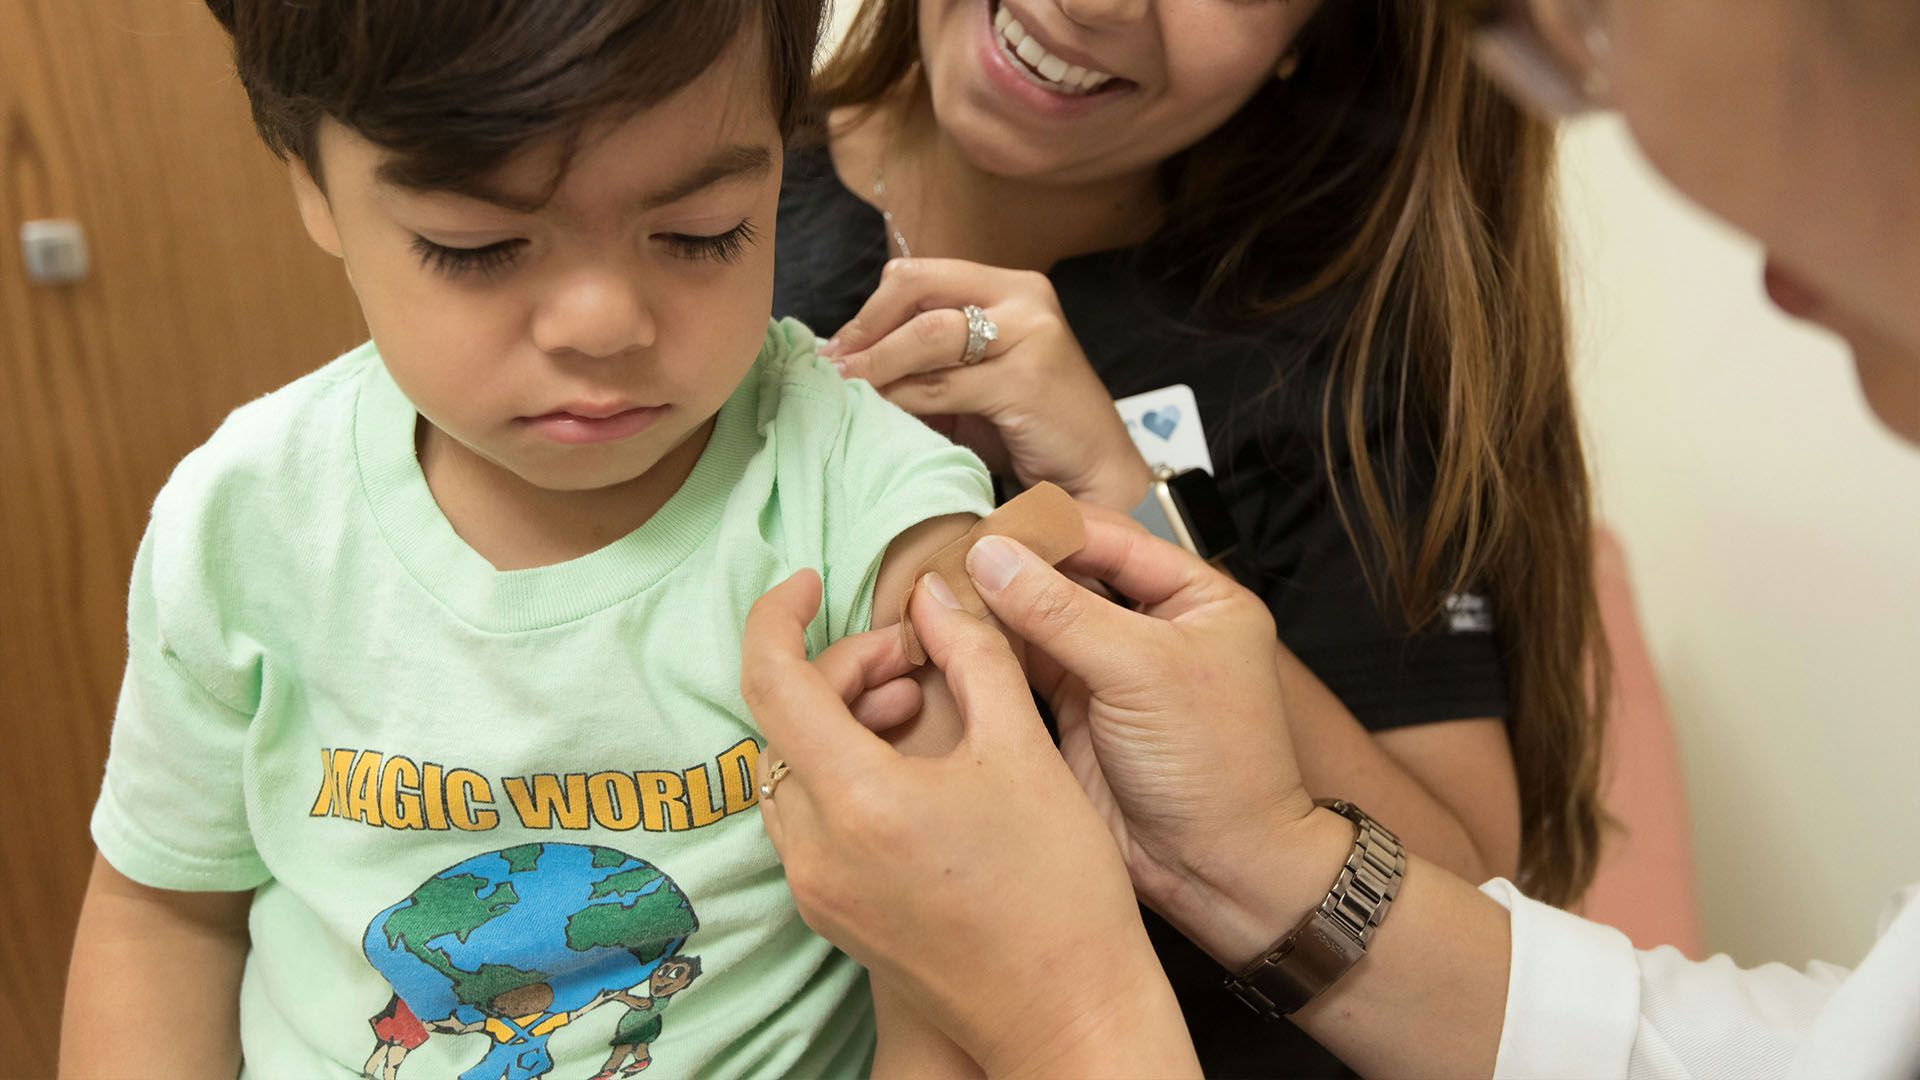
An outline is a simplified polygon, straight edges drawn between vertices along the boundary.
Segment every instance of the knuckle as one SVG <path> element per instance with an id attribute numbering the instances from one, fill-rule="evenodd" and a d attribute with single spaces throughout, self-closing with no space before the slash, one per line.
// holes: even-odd
<path id="1" fill-rule="evenodd" d="M 1026 628 L 1033 637 L 1053 638 L 1063 633 L 1072 625 L 1075 608 L 1074 598 L 1062 582 L 1054 581 L 1046 584 L 1035 591 L 1025 604 Z"/>
<path id="2" fill-rule="evenodd" d="M 872 814 L 869 823 L 871 841 L 879 850 L 893 857 L 902 856 L 913 847 L 914 834 L 905 812 L 890 809 L 886 812 Z"/>
<path id="3" fill-rule="evenodd" d="M 1277 623 L 1270 611 L 1262 603 L 1259 607 L 1255 626 L 1261 640 L 1265 642 L 1278 641 L 1278 634 Z"/>
<path id="4" fill-rule="evenodd" d="M 889 786 L 878 784 L 861 784 L 848 788 L 837 807 L 839 814 L 851 826 L 865 849 L 884 858 L 890 858 L 911 846 L 911 811 Z"/>
<path id="5" fill-rule="evenodd" d="M 1001 367 L 994 382 L 1002 398 L 1024 403 L 1031 407 L 1053 409 L 1058 405 L 1050 392 L 1053 388 L 1045 368 L 1045 358 L 1030 351 L 1009 351 L 1000 362 Z"/>
<path id="6" fill-rule="evenodd" d="M 925 312 L 915 317 L 909 325 L 915 339 L 918 343 L 928 346 L 936 346 L 949 339 L 955 327 L 955 317 L 959 313 L 947 310 Z"/>
<path id="7" fill-rule="evenodd" d="M 1250 633 L 1257 632 L 1267 638 L 1277 638 L 1277 624 L 1269 607 L 1259 596 L 1238 582 L 1234 582 L 1230 600 L 1247 624 Z"/>
<path id="8" fill-rule="evenodd" d="M 845 938 L 844 928 L 851 922 L 845 913 L 846 905 L 842 903 L 829 904 L 826 899 L 800 895 L 795 889 L 796 907 L 802 920 L 816 935 L 833 940 Z"/>
<path id="9" fill-rule="evenodd" d="M 952 383 L 949 375 L 943 370 L 922 375 L 914 383 L 922 398 L 928 401 L 939 401 L 949 396 L 952 390 Z"/>
<path id="10" fill-rule="evenodd" d="M 787 876 L 789 885 L 795 901 L 795 907 L 803 923 L 818 936 L 827 937 L 833 928 L 816 905 L 813 897 L 802 890 L 794 880 L 793 873 L 790 868 Z"/>
<path id="11" fill-rule="evenodd" d="M 828 894 L 835 876 L 822 872 L 819 859 L 805 857 L 792 859 L 785 866 L 786 875 L 790 888 L 803 912 L 810 909 L 818 913 L 831 906 Z"/>
<path id="12" fill-rule="evenodd" d="M 765 663 L 743 664 L 740 679 L 740 689 L 744 700 L 750 711 L 756 713 L 761 712 L 768 702 L 773 691 L 775 680 L 767 673 Z"/>
<path id="13" fill-rule="evenodd" d="M 973 632 L 973 628 L 954 644 L 949 655 L 949 664 L 959 669 L 973 669 L 1011 658 L 1011 650 L 999 634 L 991 632 L 982 624 L 978 624 L 978 632 Z"/>

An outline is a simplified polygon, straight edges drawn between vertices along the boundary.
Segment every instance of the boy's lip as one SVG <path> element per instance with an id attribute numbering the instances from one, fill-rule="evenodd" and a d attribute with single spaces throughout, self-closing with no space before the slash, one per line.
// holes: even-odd
<path id="1" fill-rule="evenodd" d="M 596 405 L 577 403 L 547 414 L 524 418 L 522 422 L 538 435 L 556 442 L 571 444 L 611 442 L 630 438 L 649 428 L 667 410 L 669 406 Z"/>
<path id="2" fill-rule="evenodd" d="M 602 402 L 571 402 L 539 417 L 530 417 L 530 419 L 540 419 L 546 417 L 573 417 L 589 420 L 604 420 L 635 409 L 647 407 L 622 399 Z"/>

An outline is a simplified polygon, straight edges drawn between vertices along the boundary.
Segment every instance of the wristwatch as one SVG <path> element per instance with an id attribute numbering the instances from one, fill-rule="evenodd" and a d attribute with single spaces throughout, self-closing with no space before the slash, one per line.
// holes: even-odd
<path id="1" fill-rule="evenodd" d="M 1405 871 L 1405 854 L 1397 838 L 1352 804 L 1339 800 L 1316 800 L 1316 804 L 1346 817 L 1356 825 L 1356 845 L 1324 900 L 1271 949 L 1224 982 L 1227 989 L 1263 1017 L 1276 1021 L 1304 1006 L 1356 965 L 1364 956 L 1378 926 L 1382 923 L 1400 886 Z"/>
<path id="2" fill-rule="evenodd" d="M 1177 472 L 1165 465 L 1155 468 L 1152 484 L 1147 495 L 1131 513 L 1132 518 L 1157 537 L 1176 544 L 1211 562 L 1218 562 L 1239 546 L 1237 528 L 1211 475 L 1200 468 Z"/>

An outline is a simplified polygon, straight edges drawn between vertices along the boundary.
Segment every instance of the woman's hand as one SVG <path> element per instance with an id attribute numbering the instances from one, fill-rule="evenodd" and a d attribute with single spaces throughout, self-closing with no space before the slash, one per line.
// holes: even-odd
<path id="1" fill-rule="evenodd" d="M 805 571 L 765 595 L 749 615 L 743 652 L 742 693 L 769 741 L 763 764 L 779 755 L 791 768 L 760 805 L 805 921 L 900 991 L 992 1075 L 1073 1073 L 1198 1075 L 1177 1004 L 1145 936 L 1124 866 L 1105 828 L 1048 739 L 1015 656 L 997 631 L 954 607 L 950 590 L 923 581 L 910 605 L 919 637 L 944 674 L 966 722 L 961 744 L 943 758 L 905 757 L 869 730 L 911 714 L 915 702 L 899 634 L 892 629 L 843 639 L 809 662 L 803 634 L 820 601 L 820 579 Z"/>
<path id="2" fill-rule="evenodd" d="M 1177 547 L 1155 540 L 1125 518 L 1089 510 L 1086 548 L 1061 565 L 1066 572 L 1101 581 L 1138 606 L 1131 611 L 1081 587 L 1012 540 L 988 537 L 974 547 L 966 564 L 981 596 L 1007 628 L 1027 640 L 1034 682 L 1056 711 L 1063 755 L 1116 837 L 1140 897 L 1205 944 L 1198 922 L 1218 923 L 1224 906 L 1243 903 L 1261 887 L 1240 876 L 1299 830 L 1314 809 L 1296 763 L 1282 704 L 1273 622 L 1263 602 L 1228 577 Z"/>
<path id="3" fill-rule="evenodd" d="M 1086 590 L 1012 541 L 990 537 L 973 546 L 967 566 L 982 598 L 1003 625 L 1029 642 L 1028 657 L 1059 715 L 1063 749 L 1121 842 L 1141 896 L 1224 966 L 1236 970 L 1260 955 L 1322 901 L 1354 844 L 1354 826 L 1332 812 L 1315 810 L 1302 785 L 1282 708 L 1272 625 L 1261 602 L 1193 555 L 1093 512 L 1086 547 L 1061 568 L 1106 582 L 1142 608 L 1129 612 Z M 1410 853 L 1400 891 L 1361 963 L 1291 1018 L 1361 1075 L 1491 1075 L 1500 1044 L 1510 977 L 1508 914 L 1473 886 Z"/>
<path id="4" fill-rule="evenodd" d="M 1051 284 L 1044 274 L 1001 269 L 959 260 L 897 259 L 886 264 L 878 290 L 822 350 L 846 376 L 868 379 L 886 398 L 979 452 L 996 471 L 1011 471 L 1022 483 L 1055 482 L 1077 498 L 1126 512 L 1146 496 L 1152 472 L 1136 449 L 1106 389 L 1068 326 Z M 961 363 L 969 335 L 962 307 L 977 304 L 998 327 L 998 336 L 977 365 Z"/>

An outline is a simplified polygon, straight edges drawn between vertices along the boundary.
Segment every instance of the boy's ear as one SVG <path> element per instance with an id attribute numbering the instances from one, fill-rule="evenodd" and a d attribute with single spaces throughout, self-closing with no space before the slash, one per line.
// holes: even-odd
<path id="1" fill-rule="evenodd" d="M 304 162 L 295 156 L 289 159 L 289 173 L 299 211 L 308 236 L 324 251 L 337 258 L 342 257 L 342 248 L 329 201 Z"/>

